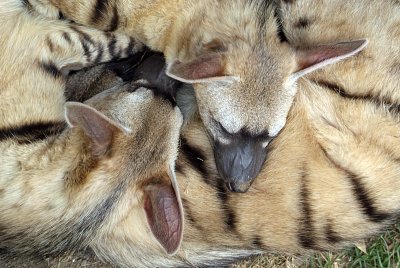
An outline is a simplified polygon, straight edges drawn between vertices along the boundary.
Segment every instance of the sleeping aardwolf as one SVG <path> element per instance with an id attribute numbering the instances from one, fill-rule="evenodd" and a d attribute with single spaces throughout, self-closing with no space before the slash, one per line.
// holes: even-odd
<path id="1" fill-rule="evenodd" d="M 356 54 L 366 46 L 366 40 L 362 40 L 363 36 L 354 36 L 330 40 L 324 43 L 314 43 L 304 47 L 294 47 L 289 44 L 283 34 L 278 1 L 254 0 L 152 0 L 98 1 L 64 0 L 24 0 L 32 9 L 54 18 L 66 18 L 107 31 L 120 31 L 128 34 L 153 49 L 164 53 L 168 64 L 166 71 L 168 75 L 183 82 L 190 83 L 194 86 L 200 114 L 214 147 L 218 170 L 230 190 L 245 193 L 260 170 L 267 156 L 267 145 L 277 135 L 284 125 L 296 91 L 296 80 L 308 73 Z M 357 40 L 345 42 L 343 40 Z"/>
<path id="2" fill-rule="evenodd" d="M 71 70 L 130 55 L 140 47 L 124 34 L 110 34 L 65 22 L 45 19 L 31 15 L 24 5 L 2 0 L 0 7 L 0 161 L 0 248 L 12 245 L 13 250 L 32 250 L 44 252 L 56 252 L 79 245 L 84 247 L 96 237 L 102 235 L 101 228 L 107 233 L 108 227 L 116 223 L 109 217 L 116 207 L 119 215 L 135 211 L 132 205 L 140 203 L 136 213 L 144 213 L 145 220 L 142 226 L 135 224 L 136 231 L 141 228 L 145 237 L 151 232 L 166 252 L 172 254 L 179 248 L 183 229 L 183 212 L 174 175 L 174 168 L 177 152 L 179 133 L 182 122 L 182 116 L 179 110 L 173 103 L 154 94 L 151 90 L 136 84 L 121 85 L 103 92 L 84 104 L 74 102 L 65 104 L 64 94 L 66 83 L 65 74 Z M 128 171 L 119 169 L 120 164 L 130 167 Z M 136 195 L 139 188 L 142 193 L 141 197 Z"/>
<path id="3" fill-rule="evenodd" d="M 300 89 L 288 118 L 288 123 L 279 136 L 271 145 L 271 152 L 265 167 L 251 189 L 243 195 L 231 194 L 219 178 L 212 150 L 204 127 L 196 114 L 185 126 L 180 139 L 180 151 L 176 164 L 176 176 L 179 186 L 184 213 L 184 228 L 182 245 L 175 255 L 168 255 L 146 221 L 147 202 L 141 188 L 142 183 L 132 180 L 131 172 L 138 171 L 134 164 L 119 162 L 114 172 L 127 177 L 120 179 L 132 182 L 133 187 L 122 189 L 119 196 L 113 196 L 109 186 L 101 183 L 86 185 L 82 188 L 95 193 L 89 202 L 110 200 L 109 206 L 103 206 L 105 216 L 99 220 L 97 215 L 89 220 L 98 223 L 97 230 L 82 229 L 83 233 L 94 234 L 88 244 L 101 259 L 122 267 L 222 267 L 240 258 L 268 251 L 306 254 L 314 250 L 334 250 L 369 237 L 382 231 L 400 216 L 400 185 L 398 160 L 400 156 L 399 119 L 395 111 L 368 99 L 353 99 L 310 81 L 303 80 L 299 85 Z M 141 74 L 151 81 L 147 86 L 157 88 L 157 94 L 164 94 L 158 87 L 163 67 L 157 57 L 149 57 L 132 75 Z M 51 241 L 60 237 L 71 238 L 80 237 L 82 233 L 76 234 L 75 229 L 59 228 L 46 233 L 51 234 L 45 241 Z M 23 222 L 24 226 L 28 231 L 49 225 L 49 218 L 55 210 L 41 214 L 42 222 Z M 39 241 L 21 241 L 10 236 L 9 240 L 24 249 L 34 248 Z M 157 134 L 167 134 L 158 128 L 165 124 L 171 124 L 175 119 L 159 115 L 161 120 L 157 120 Z M 170 151 L 158 150 L 156 154 L 150 150 L 141 156 L 152 155 L 169 158 Z M 81 83 L 68 82 L 70 97 Z M 151 61 L 151 74 L 142 73 L 141 66 L 149 66 L 147 61 Z M 178 92 L 177 101 L 188 100 L 179 95 L 189 93 L 187 88 Z M 41 199 L 50 189 L 44 183 L 40 189 Z M 121 142 L 116 145 L 122 148 L 118 153 L 123 154 L 128 146 Z M 154 139 L 154 146 L 165 143 L 166 138 Z M 167 240 L 171 232 L 159 236 Z M 107 182 L 119 181 L 110 176 Z M 127 106 L 121 106 L 120 113 L 126 110 Z M 142 166 L 142 172 L 147 172 L 147 167 Z M 30 205 L 22 201 L 21 207 Z M 85 205 L 79 203 L 84 211 Z M 40 207 L 36 213 L 43 211 Z"/>

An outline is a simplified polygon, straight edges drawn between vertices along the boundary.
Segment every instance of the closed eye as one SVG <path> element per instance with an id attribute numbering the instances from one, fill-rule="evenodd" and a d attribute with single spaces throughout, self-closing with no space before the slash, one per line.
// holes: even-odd
<path id="1" fill-rule="evenodd" d="M 228 140 L 233 138 L 234 133 L 230 133 L 220 122 L 215 120 L 215 119 L 211 117 L 212 124 L 214 127 L 223 138 Z"/>

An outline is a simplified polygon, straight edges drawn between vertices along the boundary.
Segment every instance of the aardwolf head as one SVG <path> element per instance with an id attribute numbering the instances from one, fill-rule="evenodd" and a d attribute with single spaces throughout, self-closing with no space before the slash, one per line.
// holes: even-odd
<path id="1" fill-rule="evenodd" d="M 107 207 L 98 212 L 94 212 L 96 219 L 108 212 L 115 206 L 129 204 L 132 213 L 143 214 L 144 221 L 137 224 L 136 228 L 141 228 L 140 233 L 152 234 L 155 239 L 149 242 L 149 247 L 162 248 L 167 254 L 173 254 L 178 250 L 182 240 L 183 228 L 183 210 L 178 187 L 175 176 L 175 161 L 177 157 L 179 135 L 182 122 L 182 116 L 175 103 L 164 98 L 151 89 L 152 85 L 144 85 L 144 83 L 118 83 L 112 88 L 100 93 L 88 100 L 85 104 L 74 102 L 67 102 L 65 110 L 65 117 L 72 131 L 72 140 L 80 145 L 81 155 L 85 155 L 77 164 L 77 171 L 81 170 L 86 162 L 93 163 L 85 159 L 95 159 L 95 165 L 89 165 L 89 171 L 82 176 L 82 172 L 72 171 L 66 180 L 67 188 L 72 194 L 76 194 L 83 199 L 82 203 L 87 206 L 94 200 L 104 200 Z M 103 225 L 106 230 L 114 226 L 113 219 L 103 218 Z M 69 96 L 77 95 L 69 89 Z M 87 224 L 91 224 L 95 219 L 91 219 Z M 119 204 L 119 198 L 125 201 Z M 119 209 L 124 212 L 124 207 Z"/>
<path id="2" fill-rule="evenodd" d="M 366 44 L 365 40 L 352 41 L 318 45 L 314 47 L 298 49 L 293 49 L 284 43 L 259 45 L 255 47 L 230 48 L 230 51 L 222 53 L 210 53 L 202 56 L 190 62 L 176 62 L 168 67 L 168 75 L 181 81 L 194 84 L 199 111 L 214 146 L 214 153 L 218 169 L 221 175 L 225 180 L 229 189 L 238 192 L 245 192 L 259 172 L 266 158 L 268 144 L 278 134 L 285 124 L 286 118 L 297 90 L 295 81 L 306 74 L 351 56 L 361 50 Z"/>

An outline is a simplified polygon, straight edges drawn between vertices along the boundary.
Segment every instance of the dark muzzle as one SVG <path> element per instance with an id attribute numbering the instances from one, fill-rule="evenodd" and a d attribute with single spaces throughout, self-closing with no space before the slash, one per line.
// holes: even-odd
<path id="1" fill-rule="evenodd" d="M 261 143 L 253 140 L 241 140 L 241 139 L 233 142 L 228 145 L 217 143 L 215 143 L 214 154 L 216 164 L 218 171 L 224 180 L 229 190 L 235 192 L 243 193 L 247 191 L 256 177 L 260 172 L 267 155 L 267 150 L 263 147 Z"/>

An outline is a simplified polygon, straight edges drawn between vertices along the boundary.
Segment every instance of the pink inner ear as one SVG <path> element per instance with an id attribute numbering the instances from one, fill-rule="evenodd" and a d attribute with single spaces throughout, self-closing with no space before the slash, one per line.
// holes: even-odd
<path id="1" fill-rule="evenodd" d="M 301 55 L 298 60 L 298 70 L 302 70 L 307 68 L 324 60 L 328 58 L 328 55 L 323 55 L 324 52 L 322 51 L 310 52 L 312 51 L 308 51 L 306 52 L 302 52 Z"/>
<path id="2" fill-rule="evenodd" d="M 75 127 L 80 127 L 85 133 L 93 142 L 93 153 L 98 156 L 104 155 L 107 151 L 112 142 L 113 137 L 114 133 L 121 131 L 121 128 L 116 123 L 99 112 L 93 108 L 86 105 L 85 104 L 69 102 L 66 106 L 66 117 L 69 123 L 70 124 Z"/>
<path id="3" fill-rule="evenodd" d="M 298 70 L 302 70 L 327 60 L 342 57 L 346 55 L 350 54 L 358 49 L 365 44 L 365 40 L 356 40 L 358 41 L 340 42 L 342 43 L 322 45 L 312 48 L 298 52 Z"/>
<path id="4" fill-rule="evenodd" d="M 145 198 L 144 207 L 151 230 L 153 234 L 163 247 L 168 254 L 174 254 L 178 249 L 182 239 L 183 225 L 181 211 L 177 198 L 172 186 L 166 185 L 156 184 L 154 185 L 150 185 L 145 188 Z"/>
<path id="5" fill-rule="evenodd" d="M 184 63 L 177 61 L 173 63 L 169 70 L 169 73 L 179 78 L 187 80 L 196 80 L 222 76 L 224 75 L 224 67 L 222 61 L 222 56 L 217 53 L 212 53 L 200 57 L 188 63 Z"/>

